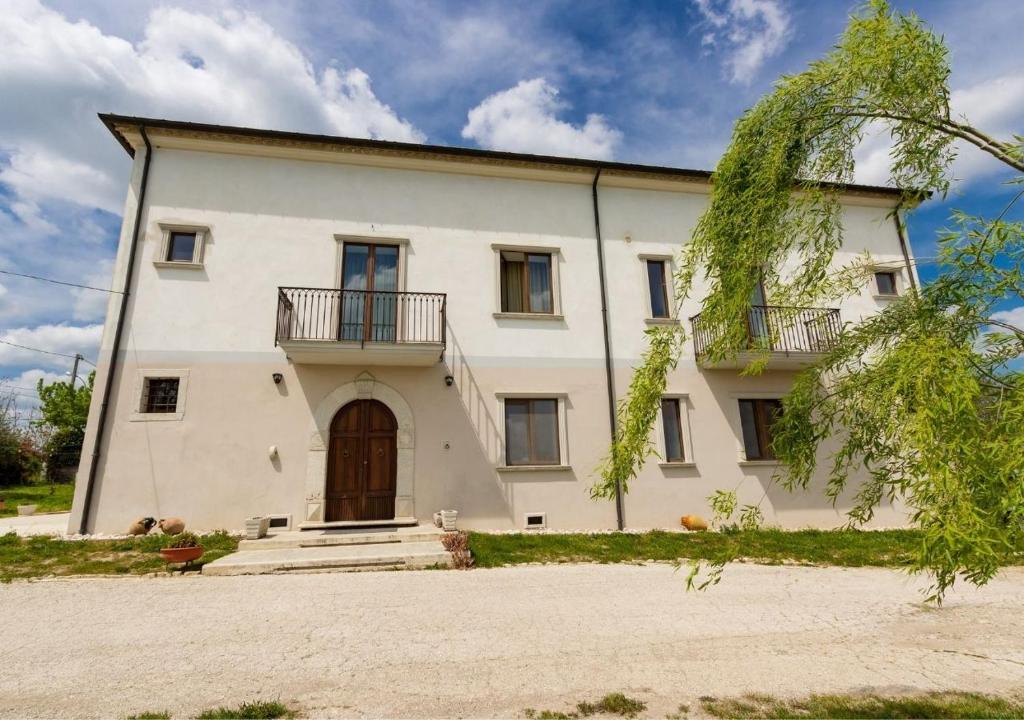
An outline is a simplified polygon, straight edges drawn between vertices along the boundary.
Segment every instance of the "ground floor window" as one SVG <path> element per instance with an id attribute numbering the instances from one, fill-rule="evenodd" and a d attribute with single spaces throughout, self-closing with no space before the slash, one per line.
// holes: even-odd
<path id="1" fill-rule="evenodd" d="M 504 400 L 505 428 L 506 464 L 510 466 L 523 465 L 558 465 L 560 461 L 559 430 L 558 423 L 558 400 L 554 398 L 507 398 Z"/>
<path id="2" fill-rule="evenodd" d="M 661 405 L 665 447 L 664 462 L 686 462 L 685 449 L 683 439 L 683 426 L 681 418 L 680 398 L 662 398 Z"/>
<path id="3" fill-rule="evenodd" d="M 141 413 L 173 413 L 177 412 L 179 386 L 179 377 L 169 378 L 147 377 L 144 381 L 141 406 Z"/>
<path id="4" fill-rule="evenodd" d="M 774 399 L 739 399 L 739 406 L 745 455 L 747 460 L 767 460 L 776 459 L 771 447 L 772 439 L 772 426 L 783 410 L 780 400 Z"/>

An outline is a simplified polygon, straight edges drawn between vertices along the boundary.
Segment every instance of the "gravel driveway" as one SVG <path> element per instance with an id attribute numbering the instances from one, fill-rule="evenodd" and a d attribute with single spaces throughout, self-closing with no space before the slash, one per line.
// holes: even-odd
<path id="1" fill-rule="evenodd" d="M 466 572 L 422 571 L 271 576 L 52 580 L 0 586 L 0 610 L 6 626 L 0 658 L 0 715 L 8 717 L 120 717 L 140 711 L 168 709 L 178 717 L 213 706 L 255 699 L 281 699 L 313 717 L 390 716 L 521 716 L 523 708 L 568 709 L 577 702 L 620 690 L 649 702 L 649 717 L 661 717 L 701 695 L 731 695 L 755 691 L 784 695 L 868 689 L 895 692 L 943 688 L 1003 692 L 1024 688 L 1024 569 L 1012 569 L 981 591 L 961 589 L 939 610 L 921 604 L 923 581 L 882 569 L 729 566 L 720 585 L 704 593 L 686 593 L 683 573 L 664 565 L 531 566 Z"/>

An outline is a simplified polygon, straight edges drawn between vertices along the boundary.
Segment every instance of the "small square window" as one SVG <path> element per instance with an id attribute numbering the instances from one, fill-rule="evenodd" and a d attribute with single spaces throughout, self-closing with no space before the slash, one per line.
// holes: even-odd
<path id="1" fill-rule="evenodd" d="M 666 262 L 662 260 L 646 260 L 650 301 L 651 317 L 656 318 L 669 318 L 670 315 L 666 271 Z"/>
<path id="2" fill-rule="evenodd" d="M 166 261 L 171 262 L 191 263 L 195 262 L 195 254 L 197 243 L 197 232 L 187 232 L 171 231 L 168 238 Z"/>
<path id="3" fill-rule="evenodd" d="M 897 290 L 896 273 L 892 272 L 876 272 L 875 277 L 877 292 L 879 295 L 890 296 L 894 296 L 898 294 Z"/>
<path id="4" fill-rule="evenodd" d="M 773 460 L 775 456 L 771 446 L 772 442 L 772 427 L 782 412 L 782 406 L 780 400 L 770 399 L 740 399 L 739 405 L 745 454 L 746 460 Z"/>
<path id="5" fill-rule="evenodd" d="M 558 465 L 560 461 L 560 450 L 558 420 L 558 400 L 553 398 L 540 399 L 505 399 L 505 426 L 506 462 L 507 466 L 524 465 Z"/>
<path id="6" fill-rule="evenodd" d="M 661 402 L 662 417 L 665 443 L 665 454 L 664 461 L 669 462 L 686 462 L 683 438 L 683 433 L 679 398 L 663 398 Z"/>
<path id="7" fill-rule="evenodd" d="M 154 378 L 145 378 L 141 403 L 141 413 L 177 413 L 179 385 L 179 378 Z"/>
<path id="8" fill-rule="evenodd" d="M 509 251 L 502 250 L 500 254 L 501 312 L 513 313 L 533 313 L 552 314 L 554 310 L 552 274 L 552 255 L 548 253 L 540 253 Z"/>

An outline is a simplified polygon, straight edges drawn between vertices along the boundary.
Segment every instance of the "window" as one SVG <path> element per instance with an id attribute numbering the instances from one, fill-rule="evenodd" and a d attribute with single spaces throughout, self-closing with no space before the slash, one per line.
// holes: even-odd
<path id="1" fill-rule="evenodd" d="M 204 247 L 208 233 L 206 228 L 161 224 L 162 238 L 154 260 L 157 266 L 164 267 L 176 266 L 186 268 L 201 268 L 203 259 Z"/>
<path id="2" fill-rule="evenodd" d="M 504 400 L 506 457 L 505 461 L 508 466 L 525 465 L 559 465 L 560 455 L 558 417 L 558 400 L 554 398 L 532 399 L 518 399 L 508 398 Z"/>
<path id="3" fill-rule="evenodd" d="M 662 417 L 665 443 L 665 462 L 686 462 L 683 438 L 683 427 L 682 423 L 679 398 L 663 398 L 661 402 Z"/>
<path id="4" fill-rule="evenodd" d="M 554 313 L 552 273 L 552 254 L 507 250 L 500 250 L 501 311 L 511 313 L 537 313 L 550 314 Z"/>
<path id="5" fill-rule="evenodd" d="M 651 317 L 656 318 L 670 318 L 667 282 L 666 277 L 666 262 L 662 260 L 654 260 L 650 259 L 646 261 L 650 299 Z"/>
<path id="6" fill-rule="evenodd" d="M 179 386 L 179 378 L 166 378 L 148 377 L 144 381 L 140 412 L 147 413 L 177 413 Z"/>
<path id="7" fill-rule="evenodd" d="M 772 426 L 782 411 L 781 401 L 773 399 L 740 399 L 739 406 L 745 455 L 747 460 L 771 460 L 775 458 L 771 445 L 772 438 L 771 431 Z"/>
<path id="8" fill-rule="evenodd" d="M 896 272 L 887 271 L 885 272 L 876 272 L 875 276 L 876 287 L 878 295 L 893 296 L 897 295 Z"/>
<path id="9" fill-rule="evenodd" d="M 194 258 L 196 243 L 196 232 L 171 232 L 168 241 L 168 251 L 165 260 L 169 262 L 181 262 L 192 263 Z"/>

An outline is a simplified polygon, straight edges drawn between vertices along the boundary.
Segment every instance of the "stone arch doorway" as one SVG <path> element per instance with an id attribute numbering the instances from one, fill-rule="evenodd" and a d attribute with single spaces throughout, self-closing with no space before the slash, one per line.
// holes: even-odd
<path id="1" fill-rule="evenodd" d="M 410 405 L 398 391 L 364 371 L 353 380 L 340 386 L 323 398 L 317 406 L 310 425 L 310 439 L 305 480 L 305 518 L 302 524 L 308 528 L 325 522 L 325 509 L 327 469 L 327 459 L 333 419 L 339 410 L 354 400 L 371 399 L 380 401 L 392 412 L 397 422 L 397 451 L 395 520 L 410 520 L 416 517 L 414 502 L 414 478 L 415 438 L 414 417 Z"/>
<path id="2" fill-rule="evenodd" d="M 325 493 L 325 518 L 326 522 L 389 520 L 395 517 L 395 507 L 397 471 L 397 421 L 390 409 L 380 401 L 372 399 L 357 399 L 348 403 L 337 412 L 331 421 Z"/>

